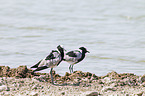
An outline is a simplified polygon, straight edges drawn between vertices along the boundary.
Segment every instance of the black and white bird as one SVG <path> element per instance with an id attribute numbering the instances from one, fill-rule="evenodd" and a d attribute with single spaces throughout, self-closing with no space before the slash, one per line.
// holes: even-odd
<path id="1" fill-rule="evenodd" d="M 63 60 L 64 56 L 64 48 L 63 47 L 59 45 L 58 47 L 57 45 L 57 49 L 59 50 L 52 50 L 52 52 L 46 57 L 38 62 L 38 63 L 31 67 L 32 68 L 36 68 L 33 72 L 42 70 L 47 68 L 51 68 L 50 72 L 51 76 L 52 84 L 54 84 L 52 73 L 53 68 L 59 65 L 62 60 Z"/>
<path id="2" fill-rule="evenodd" d="M 66 53 L 65 53 L 64 57 L 64 61 L 68 62 L 69 63 L 70 63 L 69 69 L 71 74 L 72 72 L 73 74 L 73 65 L 78 63 L 84 59 L 85 58 L 85 54 L 88 52 L 89 53 L 91 52 L 87 51 L 88 50 L 84 47 L 80 47 L 79 50 L 70 51 Z"/>

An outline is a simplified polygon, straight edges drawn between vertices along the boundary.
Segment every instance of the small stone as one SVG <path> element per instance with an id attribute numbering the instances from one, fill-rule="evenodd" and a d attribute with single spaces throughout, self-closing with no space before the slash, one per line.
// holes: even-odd
<path id="1" fill-rule="evenodd" d="M 106 77 L 103 79 L 104 83 L 109 84 L 111 82 L 111 78 L 110 77 Z"/>
<path id="2" fill-rule="evenodd" d="M 65 92 L 62 92 L 61 95 L 65 95 Z"/>
<path id="3" fill-rule="evenodd" d="M 79 77 L 76 79 L 80 80 L 83 79 Z"/>
<path id="4" fill-rule="evenodd" d="M 7 86 L 6 91 L 10 91 L 10 88 L 8 87 Z"/>
<path id="5" fill-rule="evenodd" d="M 13 84 L 13 86 L 17 87 L 17 84 Z"/>
<path id="6" fill-rule="evenodd" d="M 0 86 L 2 86 L 3 85 L 0 81 Z"/>
<path id="7" fill-rule="evenodd" d="M 0 85 L 0 92 L 4 91 L 5 89 L 6 91 L 7 86 L 6 85 L 2 85 L 1 87 Z"/>
<path id="8" fill-rule="evenodd" d="M 99 80 L 98 82 L 99 84 L 103 84 L 105 83 L 101 81 L 103 80 Z"/>
<path id="9" fill-rule="evenodd" d="M 82 78 L 82 81 L 87 82 L 88 80 L 88 78 Z"/>
<path id="10" fill-rule="evenodd" d="M 141 82 L 145 82 L 145 74 L 140 78 L 141 80 Z"/>
<path id="11" fill-rule="evenodd" d="M 18 84 L 19 87 L 22 87 L 22 84 Z"/>
<path id="12" fill-rule="evenodd" d="M 93 92 L 87 95 L 85 96 L 99 96 L 99 93 L 97 92 Z"/>
<path id="13" fill-rule="evenodd" d="M 24 81 L 20 81 L 20 83 L 24 83 Z"/>
<path id="14" fill-rule="evenodd" d="M 125 94 L 125 96 L 129 96 L 129 94 Z"/>
<path id="15" fill-rule="evenodd" d="M 117 84 L 114 83 L 110 84 L 110 87 L 115 87 L 116 85 Z"/>
<path id="16" fill-rule="evenodd" d="M 94 80 L 98 80 L 100 78 L 94 74 L 92 74 L 92 78 L 90 79 Z"/>
<path id="17" fill-rule="evenodd" d="M 143 92 L 139 92 L 133 95 L 137 96 L 142 96 L 143 94 Z"/>
<path id="18" fill-rule="evenodd" d="M 79 74 L 83 72 L 81 71 L 75 71 L 77 72 L 73 72 Z"/>
<path id="19" fill-rule="evenodd" d="M 53 77 L 57 78 L 62 77 L 58 74 L 54 74 L 56 75 Z"/>
<path id="20" fill-rule="evenodd" d="M 15 88 L 11 88 L 12 91 L 16 91 L 16 89 Z"/>
<path id="21" fill-rule="evenodd" d="M 74 86 L 79 86 L 80 84 L 80 82 L 76 82 L 78 83 L 73 83 Z"/>
<path id="22" fill-rule="evenodd" d="M 110 90 L 113 91 L 115 91 L 115 88 L 114 87 L 106 86 L 108 87 L 103 87 L 102 90 L 102 92 L 106 92 Z"/>
<path id="23" fill-rule="evenodd" d="M 141 85 L 141 86 L 145 87 L 145 83 L 144 81 Z"/>
<path id="24" fill-rule="evenodd" d="M 32 92 L 31 91 L 30 96 L 38 96 L 38 93 L 36 92 Z"/>
<path id="25" fill-rule="evenodd" d="M 66 71 L 65 76 L 69 76 L 71 74 L 67 72 Z"/>
<path id="26" fill-rule="evenodd" d="M 32 85 L 32 90 L 37 89 L 38 85 L 34 85 L 33 87 Z"/>
<path id="27" fill-rule="evenodd" d="M 91 79 L 91 76 L 86 77 L 89 79 Z"/>
<path id="28" fill-rule="evenodd" d="M 87 72 L 86 74 L 85 72 L 85 77 L 92 76 L 92 73 Z"/>

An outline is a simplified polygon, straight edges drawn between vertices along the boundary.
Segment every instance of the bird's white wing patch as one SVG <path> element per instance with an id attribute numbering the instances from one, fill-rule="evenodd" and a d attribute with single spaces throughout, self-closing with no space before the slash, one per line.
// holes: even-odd
<path id="1" fill-rule="evenodd" d="M 40 63 L 38 67 L 46 66 L 46 60 L 45 59 L 47 58 L 44 58 Z"/>

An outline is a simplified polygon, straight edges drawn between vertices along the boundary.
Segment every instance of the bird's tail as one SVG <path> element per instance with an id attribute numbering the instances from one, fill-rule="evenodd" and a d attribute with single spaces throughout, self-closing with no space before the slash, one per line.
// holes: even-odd
<path id="1" fill-rule="evenodd" d="M 33 70 L 33 72 L 42 70 L 48 68 L 47 66 L 44 66 L 40 67 L 36 68 L 38 69 Z"/>
<path id="2" fill-rule="evenodd" d="M 41 59 L 38 63 L 31 67 L 29 68 L 38 68 L 39 65 L 42 60 Z"/>

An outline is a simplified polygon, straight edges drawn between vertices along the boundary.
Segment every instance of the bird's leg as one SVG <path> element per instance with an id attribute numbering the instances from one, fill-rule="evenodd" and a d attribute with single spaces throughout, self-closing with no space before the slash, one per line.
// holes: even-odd
<path id="1" fill-rule="evenodd" d="M 72 74 L 73 72 L 73 64 L 71 68 L 72 68 Z"/>
<path id="2" fill-rule="evenodd" d="M 52 84 L 54 84 L 52 72 L 53 68 L 52 67 L 50 71 L 51 75 Z"/>
<path id="3" fill-rule="evenodd" d="M 71 74 L 71 64 L 69 67 L 70 72 Z"/>

